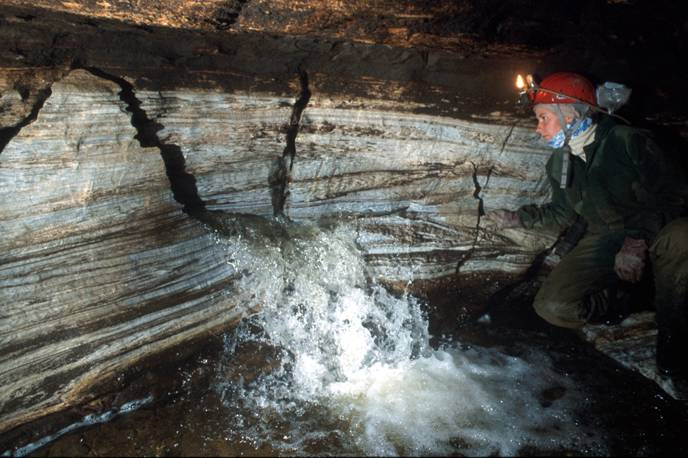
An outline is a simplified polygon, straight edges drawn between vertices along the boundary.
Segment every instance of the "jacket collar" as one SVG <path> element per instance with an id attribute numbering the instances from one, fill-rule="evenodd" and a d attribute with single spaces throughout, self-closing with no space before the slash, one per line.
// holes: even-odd
<path id="1" fill-rule="evenodd" d="M 600 143 L 608 134 L 611 129 L 616 126 L 617 122 L 610 116 L 606 115 L 602 115 L 597 124 L 594 141 L 588 145 L 583 148 L 587 159 L 587 165 L 591 164 L 593 156 L 596 150 Z"/>

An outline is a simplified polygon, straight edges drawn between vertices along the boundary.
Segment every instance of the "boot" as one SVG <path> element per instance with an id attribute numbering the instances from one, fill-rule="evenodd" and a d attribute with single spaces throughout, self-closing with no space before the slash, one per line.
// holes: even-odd
<path id="1" fill-rule="evenodd" d="M 585 297 L 583 303 L 585 307 L 586 316 L 584 317 L 587 324 L 600 325 L 598 324 L 613 325 L 618 324 L 630 314 L 630 303 L 631 295 L 628 290 L 619 288 L 617 283 L 602 290 L 590 294 Z"/>
<path id="2" fill-rule="evenodd" d="M 631 283 L 619 280 L 611 284 L 604 289 L 590 294 L 584 298 L 583 303 L 585 310 L 585 317 L 586 323 L 597 325 L 597 324 L 614 325 L 619 323 L 631 314 L 646 310 L 651 310 L 655 294 L 653 277 L 651 272 L 646 272 L 639 283 Z"/>
<path id="3" fill-rule="evenodd" d="M 662 374 L 672 376 L 677 375 L 688 376 L 688 303 L 684 300 L 675 298 L 670 294 L 659 294 L 656 299 L 656 317 L 657 327 L 656 360 L 658 372 Z"/>
<path id="4" fill-rule="evenodd" d="M 677 338 L 678 334 L 667 326 L 659 326 L 658 330 L 656 348 L 656 361 L 658 373 L 669 376 L 684 376 L 688 375 L 688 348 L 686 348 L 686 338 Z"/>

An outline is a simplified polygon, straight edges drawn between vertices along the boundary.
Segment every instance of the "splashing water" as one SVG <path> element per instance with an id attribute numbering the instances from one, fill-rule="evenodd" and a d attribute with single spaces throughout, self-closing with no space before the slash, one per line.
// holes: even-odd
<path id="1" fill-rule="evenodd" d="M 227 254 L 228 262 L 240 275 L 233 296 L 261 310 L 241 323 L 234 333 L 226 338 L 225 373 L 239 373 L 238 378 L 220 381 L 217 386 L 226 405 L 237 412 L 240 439 L 285 454 L 315 454 L 415 455 L 424 454 L 515 455 L 531 449 L 543 451 L 605 454 L 604 439 L 597 431 L 583 429 L 574 414 L 576 398 L 582 396 L 569 380 L 553 371 L 548 356 L 533 349 L 516 358 L 492 349 L 456 345 L 433 349 L 429 344 L 428 323 L 418 300 L 407 294 L 395 296 L 371 279 L 355 242 L 355 231 L 343 226 L 328 230 L 296 225 L 281 226 L 271 222 L 243 224 L 235 219 L 230 229 L 226 224 L 214 233 L 217 242 Z M 273 349 L 259 375 L 251 363 L 240 364 L 248 342 L 260 349 Z M 554 399 L 543 399 L 543 393 L 555 393 Z"/>

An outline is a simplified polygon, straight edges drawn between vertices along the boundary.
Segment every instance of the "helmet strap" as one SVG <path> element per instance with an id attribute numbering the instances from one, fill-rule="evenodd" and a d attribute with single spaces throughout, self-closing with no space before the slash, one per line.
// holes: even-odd
<path id="1" fill-rule="evenodd" d="M 578 128 L 585 118 L 582 116 L 576 116 L 570 126 L 566 121 L 565 117 L 561 109 L 560 104 L 556 104 L 557 114 L 559 118 L 562 130 L 564 133 L 565 138 L 563 146 L 561 148 L 563 151 L 563 156 L 560 180 L 560 188 L 565 189 L 569 187 L 569 180 L 571 164 L 570 158 L 571 150 L 569 143 L 572 135 Z"/>

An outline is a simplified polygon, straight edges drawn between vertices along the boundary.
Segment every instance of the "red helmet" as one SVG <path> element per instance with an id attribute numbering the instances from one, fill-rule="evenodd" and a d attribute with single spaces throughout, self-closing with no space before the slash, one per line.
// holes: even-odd
<path id="1" fill-rule="evenodd" d="M 576 73 L 560 72 L 547 76 L 531 94 L 531 100 L 533 104 L 557 104 L 586 103 L 593 106 L 597 106 L 595 86 L 586 78 Z"/>

